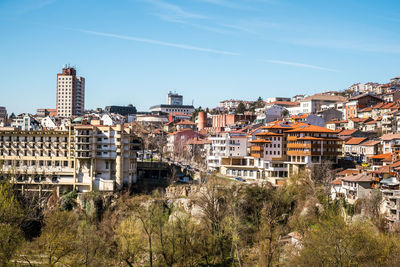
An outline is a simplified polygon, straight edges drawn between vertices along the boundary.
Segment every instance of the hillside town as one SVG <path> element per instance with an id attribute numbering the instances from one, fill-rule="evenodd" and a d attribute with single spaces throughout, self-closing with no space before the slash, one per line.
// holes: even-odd
<path id="1" fill-rule="evenodd" d="M 85 109 L 85 78 L 78 76 L 74 67 L 64 66 L 61 73 L 57 74 L 56 108 L 38 108 L 36 114 L 8 114 L 6 107 L 0 107 L 0 143 L 1 177 L 10 177 L 22 192 L 33 191 L 41 193 L 47 190 L 87 192 L 93 191 L 114 192 L 131 188 L 138 182 L 138 163 L 158 162 L 182 167 L 181 183 L 200 183 L 206 175 L 214 174 L 223 179 L 230 179 L 241 183 L 268 184 L 278 187 L 287 183 L 290 177 L 309 172 L 316 167 L 331 164 L 335 175 L 327 179 L 331 189 L 330 197 L 353 203 L 360 198 L 366 198 L 374 190 L 380 190 L 384 198 L 380 210 L 390 222 L 400 221 L 400 77 L 396 77 L 383 84 L 369 82 L 353 84 L 344 90 L 321 92 L 311 95 L 296 95 L 292 97 L 260 97 L 254 101 L 233 99 L 220 101 L 219 106 L 203 108 L 184 104 L 183 96 L 175 92 L 168 92 L 166 102 L 153 106 L 147 111 L 137 111 L 134 106 L 109 106 L 92 110 Z"/>

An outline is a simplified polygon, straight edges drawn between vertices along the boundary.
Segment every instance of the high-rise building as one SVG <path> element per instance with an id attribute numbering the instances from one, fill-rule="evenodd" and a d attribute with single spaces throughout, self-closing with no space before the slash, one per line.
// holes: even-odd
<path id="1" fill-rule="evenodd" d="M 57 101 L 56 105 L 57 109 L 57 115 L 63 117 L 70 117 L 74 115 L 81 115 L 84 113 L 85 83 L 85 78 L 76 76 L 76 72 L 75 68 L 66 66 L 62 69 L 62 73 L 57 73 Z"/>
<path id="2" fill-rule="evenodd" d="M 169 92 L 167 96 L 167 105 L 183 105 L 183 96 L 176 93 Z"/>

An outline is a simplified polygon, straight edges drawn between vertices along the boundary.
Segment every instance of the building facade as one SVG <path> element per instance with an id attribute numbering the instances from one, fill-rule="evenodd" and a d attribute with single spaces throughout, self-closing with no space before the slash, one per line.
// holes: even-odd
<path id="1" fill-rule="evenodd" d="M 207 164 L 209 169 L 216 170 L 220 169 L 221 161 L 222 157 L 242 157 L 247 155 L 247 146 L 248 142 L 246 134 L 241 132 L 232 131 L 230 132 L 220 132 L 212 134 L 207 138 L 211 143 L 210 149 L 207 156 Z"/>
<path id="2" fill-rule="evenodd" d="M 56 103 L 57 115 L 63 117 L 70 117 L 76 115 L 81 115 L 84 113 L 85 97 L 85 78 L 76 76 L 76 72 L 75 68 L 67 67 L 62 68 L 62 73 L 57 74 L 57 99 Z"/>
<path id="3" fill-rule="evenodd" d="M 136 152 L 141 149 L 141 144 L 131 128 L 118 125 L 113 127 L 86 125 L 77 125 L 73 127 L 71 125 L 67 131 L 57 131 L 53 130 L 41 131 L 24 131 L 10 127 L 6 128 L 0 128 L 0 159 L 1 163 L 0 174 L 4 178 L 8 178 L 23 191 L 39 191 L 46 190 L 51 191 L 55 189 L 65 191 L 77 190 L 79 192 L 85 192 L 94 190 L 105 191 L 112 191 L 121 189 L 125 186 L 129 186 L 136 182 Z"/>
<path id="4" fill-rule="evenodd" d="M 176 93 L 169 92 L 167 96 L 167 104 L 170 105 L 183 105 L 183 96 Z"/>

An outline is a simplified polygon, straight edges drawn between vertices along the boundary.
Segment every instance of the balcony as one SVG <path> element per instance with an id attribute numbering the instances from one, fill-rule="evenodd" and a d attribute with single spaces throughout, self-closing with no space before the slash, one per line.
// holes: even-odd
<path id="1" fill-rule="evenodd" d="M 251 146 L 251 151 L 254 152 L 263 152 L 264 150 L 264 148 L 260 146 Z"/>
<path id="2" fill-rule="evenodd" d="M 311 148 L 312 146 L 311 144 L 307 144 L 295 143 L 288 143 L 287 146 L 287 148 Z"/>

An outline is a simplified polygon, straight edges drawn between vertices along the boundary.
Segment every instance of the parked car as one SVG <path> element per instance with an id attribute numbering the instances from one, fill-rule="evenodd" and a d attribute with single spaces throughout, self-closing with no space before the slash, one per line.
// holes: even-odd
<path id="1" fill-rule="evenodd" d="M 242 182 L 246 182 L 246 180 L 240 177 L 236 177 L 235 180 Z"/>

